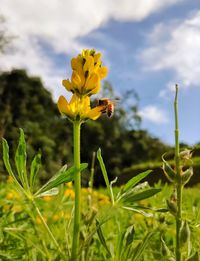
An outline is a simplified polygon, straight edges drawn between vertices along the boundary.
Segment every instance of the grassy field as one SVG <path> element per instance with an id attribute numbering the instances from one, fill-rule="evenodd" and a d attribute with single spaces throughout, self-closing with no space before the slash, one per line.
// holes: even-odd
<path id="1" fill-rule="evenodd" d="M 173 216 L 169 212 L 165 212 L 166 208 L 166 201 L 172 193 L 173 188 L 167 185 L 162 186 L 158 183 L 154 188 L 161 188 L 161 192 L 148 199 L 142 200 L 136 203 L 134 206 L 137 212 L 137 205 L 144 211 L 143 215 L 134 211 L 121 208 L 118 204 L 112 206 L 107 190 L 103 188 L 98 190 L 92 190 L 89 188 L 82 188 L 81 192 L 82 196 L 81 217 L 81 260 L 123 260 L 132 250 L 136 253 L 131 260 L 173 260 L 173 252 L 175 245 L 175 225 Z M 20 193 L 16 191 L 13 181 L 9 178 L 7 182 L 0 185 L 0 214 L 1 218 L 0 237 L 0 260 L 67 260 L 70 254 L 72 241 L 73 208 L 74 202 L 74 192 L 73 185 L 70 183 L 60 186 L 59 194 L 55 196 L 45 196 L 37 199 L 36 203 L 44 219 L 59 245 L 60 253 L 53 243 L 36 209 Z M 183 220 L 187 220 L 191 231 L 190 238 L 190 246 L 183 244 L 182 249 L 183 255 L 187 255 L 187 251 L 188 247 L 200 252 L 200 185 L 192 188 L 186 188 L 183 195 Z M 114 193 L 116 196 L 120 188 L 114 188 Z M 144 249 L 140 248 L 141 244 Z"/>

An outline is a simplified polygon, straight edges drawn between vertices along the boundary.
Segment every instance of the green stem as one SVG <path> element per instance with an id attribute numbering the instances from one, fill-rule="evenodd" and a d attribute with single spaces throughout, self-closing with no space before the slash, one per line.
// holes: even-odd
<path id="1" fill-rule="evenodd" d="M 93 152 L 92 157 L 91 170 L 91 174 L 89 184 L 90 189 L 91 187 L 91 191 L 93 189 L 94 177 L 94 169 L 96 154 L 96 152 Z"/>
<path id="2" fill-rule="evenodd" d="M 177 206 L 176 225 L 176 261 L 181 261 L 181 257 L 180 240 L 180 231 L 182 219 L 182 190 L 181 175 L 180 162 L 179 135 L 178 116 L 178 85 L 176 85 L 176 91 L 174 104 L 175 118 L 175 164 L 177 180 L 176 193 L 177 191 Z"/>
<path id="3" fill-rule="evenodd" d="M 80 171 L 76 171 L 78 172 L 75 172 L 74 182 L 75 192 L 75 202 L 74 219 L 73 238 L 72 247 L 72 251 L 71 260 L 74 261 L 78 260 L 79 239 L 80 237 L 80 216 L 81 192 L 81 180 Z M 74 165 L 77 170 L 81 169 L 80 168 L 80 132 L 81 122 L 76 120 L 73 124 L 73 133 L 74 141 L 73 139 L 74 145 Z"/>

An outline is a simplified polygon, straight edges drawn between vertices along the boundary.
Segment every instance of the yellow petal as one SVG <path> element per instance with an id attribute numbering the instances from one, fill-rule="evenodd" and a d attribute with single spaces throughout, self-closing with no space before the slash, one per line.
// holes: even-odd
<path id="1" fill-rule="evenodd" d="M 75 94 L 74 93 L 71 99 L 69 105 L 70 103 L 70 108 L 73 114 L 76 115 L 78 112 L 80 100 L 80 98 Z"/>
<path id="2" fill-rule="evenodd" d="M 68 91 L 73 91 L 73 87 L 70 81 L 68 80 L 64 80 L 63 79 L 62 84 Z"/>
<path id="3" fill-rule="evenodd" d="M 88 96 L 84 96 L 82 99 L 82 109 L 83 113 L 84 113 L 90 110 L 90 98 Z"/>
<path id="4" fill-rule="evenodd" d="M 96 53 L 94 56 L 94 63 L 100 63 L 101 55 L 101 53 Z"/>
<path id="5" fill-rule="evenodd" d="M 100 81 L 99 79 L 98 83 L 95 88 L 90 91 L 90 95 L 92 95 L 98 93 L 100 90 Z"/>
<path id="6" fill-rule="evenodd" d="M 67 116 L 72 116 L 72 112 L 70 108 L 70 106 L 68 102 L 65 98 L 64 96 L 60 96 L 58 102 L 57 101 L 58 108 L 60 112 L 61 113 L 66 115 Z"/>
<path id="7" fill-rule="evenodd" d="M 101 116 L 102 112 L 102 108 L 103 110 L 102 106 L 98 106 L 92 109 L 85 115 L 86 117 L 87 118 L 91 118 L 89 119 L 96 120 L 97 119 Z"/>
<path id="8" fill-rule="evenodd" d="M 75 57 L 77 58 L 72 58 L 71 63 L 72 70 L 78 70 L 76 71 L 80 70 L 81 66 L 82 68 L 82 65 L 80 57 Z"/>
<path id="9" fill-rule="evenodd" d="M 90 75 L 86 82 L 85 87 L 87 90 L 93 90 L 98 85 L 99 79 L 98 75 L 94 73 Z"/>
<path id="10" fill-rule="evenodd" d="M 87 71 L 92 72 L 94 68 L 94 58 L 92 56 L 88 56 L 87 58 L 86 56 L 86 61 L 83 67 L 83 71 L 86 72 Z"/>
<path id="11" fill-rule="evenodd" d="M 108 68 L 106 67 L 100 67 L 98 70 L 98 74 L 100 78 L 101 79 L 105 78 L 108 72 Z"/>
<path id="12" fill-rule="evenodd" d="M 71 99 L 69 103 L 70 107 L 71 106 L 75 103 L 76 103 L 77 99 L 78 98 L 76 94 L 73 94 Z"/>
<path id="13" fill-rule="evenodd" d="M 71 77 L 71 80 L 74 85 L 80 89 L 81 85 L 82 87 L 82 82 L 80 77 L 77 71 L 74 70 Z"/>

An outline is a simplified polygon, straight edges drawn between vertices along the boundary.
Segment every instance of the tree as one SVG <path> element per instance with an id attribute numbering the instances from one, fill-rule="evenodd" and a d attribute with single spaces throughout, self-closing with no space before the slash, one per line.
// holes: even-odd
<path id="1" fill-rule="evenodd" d="M 19 128 L 23 128 L 25 132 L 27 140 L 28 148 L 29 161 L 38 150 L 42 151 L 44 167 L 42 174 L 42 178 L 45 178 L 56 171 L 62 164 L 66 163 L 66 159 L 70 160 L 71 154 L 71 128 L 66 128 L 67 122 L 62 120 L 61 118 L 56 105 L 53 101 L 50 92 L 44 88 L 39 78 L 35 77 L 29 77 L 24 70 L 14 70 L 10 72 L 1 74 L 0 79 L 0 133 L 1 137 L 5 137 L 12 146 L 11 147 L 15 149 L 19 134 Z M 14 154 L 14 150 L 12 150 L 10 154 Z"/>

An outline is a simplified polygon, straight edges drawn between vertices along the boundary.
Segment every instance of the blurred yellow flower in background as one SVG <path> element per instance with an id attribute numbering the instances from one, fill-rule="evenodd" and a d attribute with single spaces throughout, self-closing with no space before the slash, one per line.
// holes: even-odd
<path id="1" fill-rule="evenodd" d="M 65 196 L 70 198 L 73 199 L 75 198 L 75 194 L 74 190 L 69 188 L 70 189 L 66 189 L 64 193 Z"/>
<path id="2" fill-rule="evenodd" d="M 78 56 L 74 58 L 72 58 L 71 63 L 72 70 L 71 81 L 68 79 L 63 80 L 62 85 L 69 91 L 73 93 L 75 93 L 79 96 L 86 96 L 84 95 L 90 96 L 99 92 L 100 88 L 100 80 L 101 80 L 106 77 L 108 71 L 107 67 L 102 66 L 101 55 L 100 53 L 96 53 L 96 51 L 94 50 L 83 50 L 81 54 L 78 54 Z"/>

